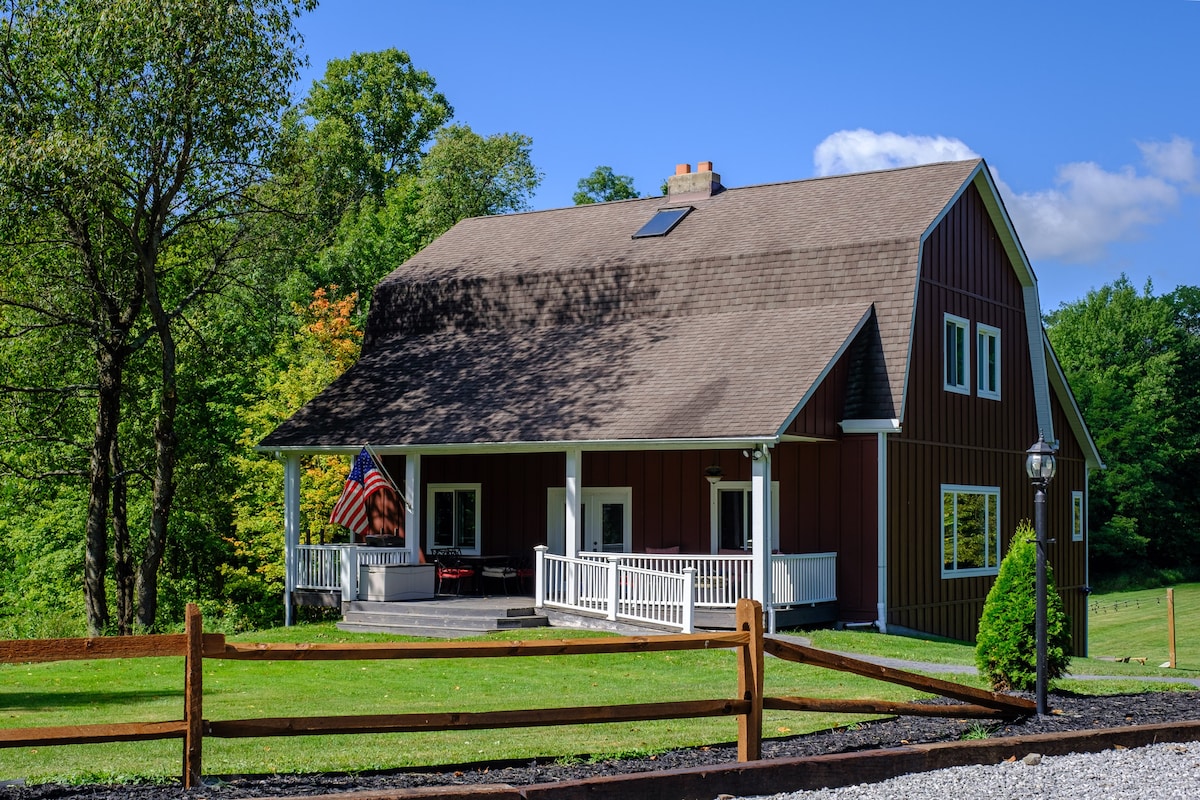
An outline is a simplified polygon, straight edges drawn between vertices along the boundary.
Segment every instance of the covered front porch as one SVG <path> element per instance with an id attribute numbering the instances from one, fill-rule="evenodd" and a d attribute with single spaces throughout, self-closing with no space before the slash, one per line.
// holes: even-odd
<path id="1" fill-rule="evenodd" d="M 722 627 L 718 622 L 736 606 L 737 600 L 751 596 L 754 581 L 752 555 L 584 553 L 574 557 L 552 554 L 546 545 L 536 546 L 532 607 L 539 612 L 548 609 L 616 622 L 674 628 L 691 633 L 698 627 Z M 371 602 L 364 582 L 370 567 L 411 564 L 409 550 L 398 547 L 369 547 L 350 544 L 298 545 L 296 552 L 296 593 L 337 599 L 348 614 L 352 603 Z M 836 600 L 837 553 L 771 554 L 771 599 L 764 607 L 772 628 L 780 614 L 823 607 L 824 614 L 808 610 L 801 619 L 806 622 L 832 621 Z M 490 589 L 481 579 L 471 593 L 482 598 Z M 518 592 L 526 588 L 517 583 Z"/>

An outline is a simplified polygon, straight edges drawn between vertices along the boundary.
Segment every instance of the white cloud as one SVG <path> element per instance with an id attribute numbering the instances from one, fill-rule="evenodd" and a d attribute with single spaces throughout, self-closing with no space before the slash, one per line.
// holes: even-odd
<path id="1" fill-rule="evenodd" d="M 818 145 L 814 152 L 814 161 L 818 176 L 875 170 L 940 162 L 971 159 L 980 157 L 960 140 L 946 137 L 906 136 L 890 132 L 878 133 L 864 129 L 839 131 L 829 136 Z"/>
<path id="2" fill-rule="evenodd" d="M 1179 205 L 1181 191 L 1200 191 L 1200 161 L 1191 140 L 1176 136 L 1167 142 L 1138 142 L 1143 162 L 1141 170 L 1128 165 L 1111 172 L 1092 162 L 1073 162 L 1058 167 L 1052 187 L 1020 194 L 992 172 L 1026 251 L 1032 259 L 1055 259 L 1067 262 L 1084 262 L 1102 259 L 1111 243 L 1137 239 Z M 978 155 L 961 140 L 939 136 L 908 136 L 859 129 L 834 133 L 821 142 L 813 153 L 817 174 L 826 175 L 974 158 Z"/>
<path id="3" fill-rule="evenodd" d="M 1190 140 L 1175 135 L 1169 142 L 1161 142 L 1137 143 L 1144 160 L 1151 173 L 1166 180 L 1183 184 L 1195 192 L 1200 186 L 1197 182 L 1200 177 L 1200 161 L 1195 154 L 1193 144 Z"/>
<path id="4" fill-rule="evenodd" d="M 1093 162 L 1075 162 L 1058 167 L 1054 188 L 1019 194 L 997 179 L 1014 224 L 1028 255 L 1033 259 L 1049 258 L 1076 263 L 1102 259 L 1110 243 L 1138 239 L 1146 228 L 1161 221 L 1166 214 L 1178 205 L 1179 189 L 1161 176 L 1140 174 L 1130 165 L 1110 173 Z"/>

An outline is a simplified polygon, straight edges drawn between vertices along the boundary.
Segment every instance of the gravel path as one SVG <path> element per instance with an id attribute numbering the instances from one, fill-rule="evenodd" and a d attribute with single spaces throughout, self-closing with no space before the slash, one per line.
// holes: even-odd
<path id="1" fill-rule="evenodd" d="M 757 800 L 805 800 L 836 798 L 842 800 L 942 800 L 949 798 L 980 800 L 1023 798 L 1043 800 L 1166 800 L 1170 799 L 1191 800 L 1200 796 L 1200 744 L 1164 744 L 1098 753 L 1043 757 L 1032 753 L 1023 759 L 996 765 L 958 767 L 902 776 L 877 783 L 763 796 Z"/>

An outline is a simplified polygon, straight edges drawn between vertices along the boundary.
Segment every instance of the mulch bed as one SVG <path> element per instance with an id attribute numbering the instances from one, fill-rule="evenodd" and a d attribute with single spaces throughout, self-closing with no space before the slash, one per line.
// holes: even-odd
<path id="1" fill-rule="evenodd" d="M 477 784 L 505 784 L 516 786 L 688 768 L 723 767 L 736 763 L 736 745 L 726 744 L 664 752 L 653 756 L 590 763 L 587 759 L 511 763 L 489 763 L 347 775 L 313 774 L 208 778 L 204 787 L 187 792 L 177 785 L 67 786 L 53 784 L 0 787 L 0 800 L 50 800 L 54 798 L 88 798 L 92 800 L 166 800 L 174 798 L 248 798 L 313 795 L 340 792 L 440 786 L 469 786 Z M 1050 698 L 1051 714 L 1003 723 L 948 718 L 902 717 L 839 729 L 763 741 L 763 759 L 785 759 L 895 747 L 905 745 L 955 741 L 984 734 L 991 738 L 1168 723 L 1200 719 L 1200 693 L 1176 691 L 1096 697 L 1055 691 Z"/>

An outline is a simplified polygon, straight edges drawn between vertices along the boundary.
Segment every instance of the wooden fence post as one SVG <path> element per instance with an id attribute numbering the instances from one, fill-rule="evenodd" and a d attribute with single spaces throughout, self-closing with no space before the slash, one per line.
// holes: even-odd
<path id="1" fill-rule="evenodd" d="M 190 603 L 186 606 L 185 619 L 186 651 L 185 662 L 185 697 L 184 718 L 186 725 L 183 755 L 183 785 L 187 790 L 200 786 L 202 773 L 203 706 L 203 638 L 202 617 L 196 604 Z"/>
<path id="2" fill-rule="evenodd" d="M 1176 638 L 1175 623 L 1174 592 L 1173 588 L 1167 588 L 1167 614 L 1168 628 L 1169 668 L 1173 669 L 1176 668 Z"/>
<path id="3" fill-rule="evenodd" d="M 738 716 L 738 761 L 743 762 L 761 759 L 762 725 L 763 721 L 764 667 L 763 624 L 762 606 L 759 602 L 743 598 L 738 601 L 736 608 L 736 630 L 750 633 L 750 641 L 746 646 L 739 648 L 738 691 L 743 699 L 750 701 L 749 713 Z"/>

